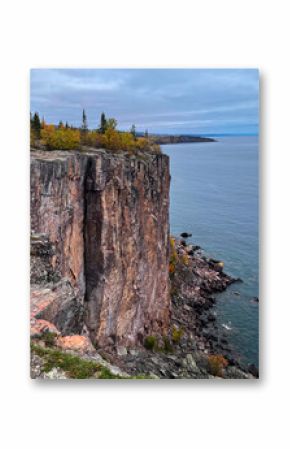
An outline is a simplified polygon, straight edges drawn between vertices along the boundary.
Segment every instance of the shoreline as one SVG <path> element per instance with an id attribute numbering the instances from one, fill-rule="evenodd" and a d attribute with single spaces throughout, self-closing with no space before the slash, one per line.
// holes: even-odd
<path id="1" fill-rule="evenodd" d="M 223 262 L 206 257 L 200 247 L 193 245 L 187 245 L 184 239 L 171 239 L 171 263 L 175 259 L 175 270 L 171 269 L 171 304 L 170 337 L 150 336 L 154 346 L 148 350 L 141 348 L 116 348 L 116 352 L 110 348 L 99 351 L 103 356 L 130 374 L 135 375 L 141 372 L 161 378 L 169 378 L 173 379 L 188 378 L 199 379 L 217 377 L 227 378 L 252 379 L 258 378 L 258 368 L 253 365 L 246 366 L 241 364 L 235 357 L 226 335 L 218 325 L 214 308 L 216 300 L 214 295 L 225 290 L 228 286 L 235 282 L 243 282 L 238 278 L 234 278 L 223 272 Z M 212 360 L 218 365 L 214 368 L 211 366 Z"/>
<path id="2" fill-rule="evenodd" d="M 36 333 L 32 339 L 31 378 L 48 378 L 56 379 L 70 378 L 73 374 L 61 370 L 58 364 L 53 365 L 55 358 L 75 357 L 75 364 L 80 365 L 90 363 L 97 363 L 99 367 L 120 378 L 165 379 L 255 379 L 259 377 L 258 368 L 253 365 L 247 366 L 241 365 L 235 357 L 227 339 L 226 333 L 219 328 L 214 307 L 216 302 L 215 294 L 223 291 L 232 283 L 242 281 L 223 272 L 223 262 L 207 257 L 198 245 L 187 244 L 186 238 L 176 238 L 170 237 L 170 292 L 171 300 L 170 325 L 166 335 L 157 334 L 149 335 L 139 344 L 132 347 L 127 347 L 116 344 L 100 348 L 94 347 L 88 335 L 61 336 L 50 322 L 51 329 Z M 52 370 L 47 373 L 47 366 L 50 362 Z"/>

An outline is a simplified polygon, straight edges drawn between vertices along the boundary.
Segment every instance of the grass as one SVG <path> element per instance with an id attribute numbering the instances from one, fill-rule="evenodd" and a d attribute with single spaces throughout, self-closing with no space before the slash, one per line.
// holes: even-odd
<path id="1" fill-rule="evenodd" d="M 100 364 L 90 360 L 85 360 L 75 355 L 69 354 L 56 349 L 44 348 L 35 344 L 31 344 L 31 351 L 43 359 L 44 363 L 44 372 L 49 372 L 55 367 L 61 368 L 70 379 L 86 379 L 90 378 L 107 379 L 149 379 L 151 378 L 144 375 L 125 377 L 113 374 L 108 368 L 103 366 Z"/>
<path id="2" fill-rule="evenodd" d="M 53 347 L 55 344 L 56 334 L 54 333 L 48 332 L 44 332 L 39 339 L 43 341 L 48 347 Z"/>
<path id="3" fill-rule="evenodd" d="M 148 350 L 152 350 L 156 347 L 157 341 L 155 336 L 149 335 L 151 336 L 147 336 L 144 341 L 144 347 Z"/>
<path id="4" fill-rule="evenodd" d="M 39 346 L 32 344 L 32 351 L 39 356 L 43 358 L 44 362 L 44 371 L 47 372 L 51 371 L 52 368 L 56 367 L 60 368 L 67 373 L 68 377 L 75 379 L 84 379 L 93 377 L 95 374 L 100 372 L 100 376 L 103 378 L 112 378 L 113 375 L 106 369 L 102 367 L 98 364 L 92 361 L 84 360 L 76 356 L 54 349 L 43 348 Z"/>

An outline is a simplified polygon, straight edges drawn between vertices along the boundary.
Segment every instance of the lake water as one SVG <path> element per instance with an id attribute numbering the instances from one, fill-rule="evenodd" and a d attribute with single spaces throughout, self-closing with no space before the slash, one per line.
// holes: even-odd
<path id="1" fill-rule="evenodd" d="M 226 332 L 235 354 L 243 363 L 255 363 L 258 367 L 259 353 L 259 325 L 258 320 L 259 308 L 253 297 L 259 297 L 259 287 L 258 256 L 259 248 L 258 225 L 258 137 L 218 137 L 218 142 L 178 144 L 162 146 L 163 152 L 169 155 L 171 173 L 170 218 L 171 234 L 177 236 L 184 231 L 192 233 L 192 237 L 188 240 L 201 246 L 207 255 L 224 261 L 225 265 L 224 271 L 229 274 L 242 279 L 244 283 L 234 283 L 224 292 L 217 295 L 217 316 L 220 329 Z"/>

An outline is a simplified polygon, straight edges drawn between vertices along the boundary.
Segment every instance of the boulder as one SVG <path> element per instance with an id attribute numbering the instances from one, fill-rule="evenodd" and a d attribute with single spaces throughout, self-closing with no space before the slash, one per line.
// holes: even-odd
<path id="1" fill-rule="evenodd" d="M 117 353 L 119 356 L 123 356 L 127 355 L 127 351 L 126 347 L 122 346 L 118 346 L 120 347 L 117 347 Z"/>
<path id="2" fill-rule="evenodd" d="M 192 245 L 192 249 L 193 251 L 197 251 L 198 250 L 202 248 L 198 245 Z"/>
<path id="3" fill-rule="evenodd" d="M 192 234 L 190 233 L 184 232 L 179 235 L 183 238 L 188 238 L 192 236 Z"/>
<path id="4" fill-rule="evenodd" d="M 187 354 L 185 358 L 183 359 L 182 363 L 183 367 L 187 369 L 192 372 L 196 372 L 195 373 L 199 372 L 199 368 L 198 368 L 195 360 L 192 355 L 193 354 Z"/>
<path id="5" fill-rule="evenodd" d="M 224 262 L 217 260 L 213 259 L 209 259 L 209 266 L 214 270 L 218 272 L 222 272 L 224 267 Z"/>
<path id="6" fill-rule="evenodd" d="M 91 342 L 88 337 L 79 335 L 74 335 L 70 336 L 58 337 L 56 341 L 56 346 L 64 350 L 70 350 L 81 353 L 81 354 L 95 352 L 95 350 Z"/>
<path id="7" fill-rule="evenodd" d="M 42 377 L 43 379 L 52 380 L 63 380 L 68 379 L 65 372 L 61 369 L 57 367 L 52 368 L 48 373 L 43 373 Z"/>
<path id="8" fill-rule="evenodd" d="M 251 364 L 248 366 L 248 370 L 250 374 L 252 374 L 255 378 L 259 378 L 259 371 L 257 367 L 255 366 L 257 365 Z"/>
<path id="9" fill-rule="evenodd" d="M 31 321 L 30 330 L 30 334 L 31 338 L 35 338 L 40 337 L 45 333 L 51 333 L 56 335 L 60 335 L 60 333 L 54 324 L 53 324 L 48 321 L 40 319 L 32 319 Z"/>

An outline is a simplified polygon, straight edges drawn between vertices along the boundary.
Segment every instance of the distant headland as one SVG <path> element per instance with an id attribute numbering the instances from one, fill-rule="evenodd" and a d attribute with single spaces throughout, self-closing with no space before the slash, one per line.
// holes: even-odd
<path id="1" fill-rule="evenodd" d="M 168 144 L 187 143 L 191 143 L 212 142 L 216 142 L 216 140 L 212 138 L 208 137 L 204 137 L 185 134 L 179 135 L 172 135 L 154 134 L 150 134 L 150 138 L 153 140 L 155 144 L 162 145 Z"/>

